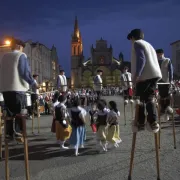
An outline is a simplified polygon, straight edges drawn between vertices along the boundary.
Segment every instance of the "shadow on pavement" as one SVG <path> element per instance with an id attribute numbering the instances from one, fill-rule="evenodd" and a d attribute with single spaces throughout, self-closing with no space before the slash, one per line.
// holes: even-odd
<path id="1" fill-rule="evenodd" d="M 60 148 L 58 144 L 46 144 L 44 145 L 39 145 L 29 146 L 29 160 L 44 160 L 53 158 L 58 157 L 69 157 L 74 156 L 74 149 L 69 149 L 65 150 L 61 149 Z M 24 160 L 24 149 L 22 145 L 21 147 L 17 148 L 10 149 L 9 152 L 10 160 Z M 84 149 L 79 149 L 79 153 L 83 153 L 85 151 L 89 149 L 90 148 L 82 148 Z M 4 151 L 3 153 L 3 158 L 4 156 Z"/>

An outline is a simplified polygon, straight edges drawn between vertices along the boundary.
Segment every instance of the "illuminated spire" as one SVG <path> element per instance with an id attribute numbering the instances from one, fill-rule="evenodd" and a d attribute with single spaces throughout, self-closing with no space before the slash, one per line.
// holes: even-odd
<path id="1" fill-rule="evenodd" d="M 74 32 L 75 32 L 79 31 L 78 24 L 78 20 L 76 15 L 75 17 L 75 21 L 74 28 Z"/>

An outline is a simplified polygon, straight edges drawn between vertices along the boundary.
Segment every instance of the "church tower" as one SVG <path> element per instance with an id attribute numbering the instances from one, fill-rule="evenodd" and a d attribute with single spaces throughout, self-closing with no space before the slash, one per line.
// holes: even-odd
<path id="1" fill-rule="evenodd" d="M 83 52 L 82 39 L 81 34 L 78 25 L 77 15 L 75 18 L 74 27 L 74 32 L 72 33 L 71 46 L 71 88 L 77 88 L 81 86 L 81 75 L 82 71 L 81 70 L 81 66 L 83 62 Z"/>

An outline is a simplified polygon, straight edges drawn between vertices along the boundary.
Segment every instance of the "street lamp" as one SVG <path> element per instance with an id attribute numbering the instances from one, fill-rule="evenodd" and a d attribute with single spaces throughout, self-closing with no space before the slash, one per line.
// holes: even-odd
<path id="1" fill-rule="evenodd" d="M 5 41 L 5 45 L 9 46 L 11 43 L 11 41 L 7 40 Z"/>

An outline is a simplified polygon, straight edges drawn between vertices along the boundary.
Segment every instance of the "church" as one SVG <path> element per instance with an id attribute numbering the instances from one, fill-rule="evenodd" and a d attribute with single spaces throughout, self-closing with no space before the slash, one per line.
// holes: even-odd
<path id="1" fill-rule="evenodd" d="M 96 41 L 96 45 L 95 48 L 92 44 L 91 51 L 91 57 L 87 59 L 86 60 L 83 54 L 83 45 L 82 38 L 78 25 L 78 21 L 76 16 L 74 27 L 74 31 L 72 35 L 71 46 L 71 88 L 92 87 L 93 87 L 93 78 L 96 74 L 97 70 L 99 69 L 103 70 L 103 77 L 102 75 L 103 82 L 103 86 L 120 86 L 120 78 L 122 69 L 125 63 L 128 67 L 129 66 L 129 62 L 124 62 L 123 55 L 121 52 L 118 59 L 116 59 L 113 55 L 113 49 L 111 45 L 108 46 L 108 42 L 105 40 L 101 38 L 100 39 Z"/>

